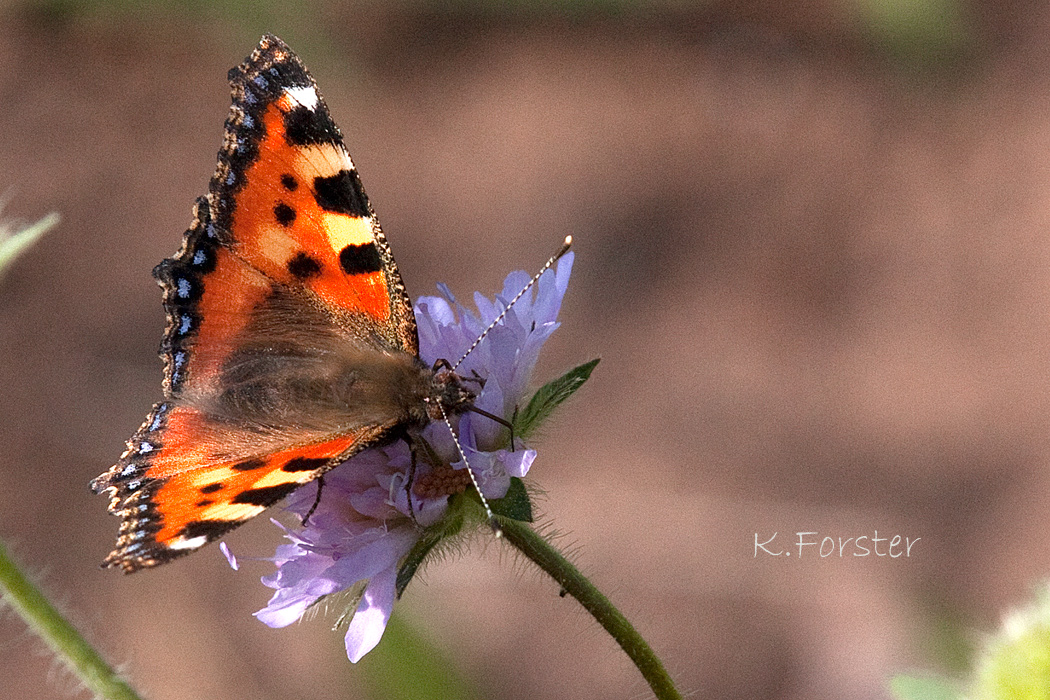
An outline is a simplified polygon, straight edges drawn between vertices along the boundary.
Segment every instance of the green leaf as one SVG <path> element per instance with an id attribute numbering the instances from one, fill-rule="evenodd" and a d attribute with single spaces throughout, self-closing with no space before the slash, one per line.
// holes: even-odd
<path id="1" fill-rule="evenodd" d="M 524 410 L 515 416 L 514 425 L 516 435 L 525 438 L 532 434 L 550 415 L 555 409 L 583 385 L 599 362 L 600 358 L 595 359 L 576 367 L 540 388 L 533 396 Z"/>
<path id="2" fill-rule="evenodd" d="M 52 212 L 39 221 L 24 228 L 5 238 L 0 238 L 0 274 L 23 253 L 42 236 L 58 223 L 60 217 Z"/>
<path id="3" fill-rule="evenodd" d="M 899 675 L 890 680 L 890 689 L 899 700 L 958 700 L 962 697 L 959 691 L 946 680 L 932 677 L 920 678 L 903 675 Z"/>
<path id="4" fill-rule="evenodd" d="M 489 501 L 490 507 L 494 514 L 507 518 L 529 523 L 533 522 L 533 516 L 530 499 L 524 484 L 520 478 L 512 477 L 510 485 L 506 494 L 503 498 Z"/>
<path id="5" fill-rule="evenodd" d="M 408 585 L 427 556 L 436 545 L 441 541 L 441 537 L 426 531 L 402 562 L 396 577 L 396 597 L 400 599 Z"/>

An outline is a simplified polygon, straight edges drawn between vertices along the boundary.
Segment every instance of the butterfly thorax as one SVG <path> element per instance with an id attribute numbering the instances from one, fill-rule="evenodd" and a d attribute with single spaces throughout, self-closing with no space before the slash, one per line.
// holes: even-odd
<path id="1" fill-rule="evenodd" d="M 430 371 L 430 394 L 425 401 L 427 419 L 432 420 L 441 420 L 445 417 L 464 412 L 472 406 L 476 398 L 475 392 L 465 386 L 462 378 L 446 366 Z"/>

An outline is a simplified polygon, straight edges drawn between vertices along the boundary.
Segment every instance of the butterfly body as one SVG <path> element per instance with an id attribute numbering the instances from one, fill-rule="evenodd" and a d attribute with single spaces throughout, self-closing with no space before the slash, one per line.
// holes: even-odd
<path id="1" fill-rule="evenodd" d="M 230 71 L 233 100 L 217 169 L 206 196 L 197 200 L 194 219 L 179 252 L 153 271 L 163 289 L 168 322 L 160 354 L 165 363 L 164 400 L 155 405 L 115 466 L 92 481 L 93 490 L 110 494 L 110 511 L 122 518 L 116 548 L 103 563 L 129 572 L 163 563 L 212 541 L 361 450 L 418 434 L 429 421 L 470 409 L 475 395 L 451 369 L 428 366 L 420 360 L 415 318 L 399 272 L 338 130 L 305 67 L 280 39 L 267 35 L 243 65 Z"/>

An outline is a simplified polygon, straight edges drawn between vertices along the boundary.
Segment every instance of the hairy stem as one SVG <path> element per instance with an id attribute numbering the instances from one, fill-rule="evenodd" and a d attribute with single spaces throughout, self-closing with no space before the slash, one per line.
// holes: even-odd
<path id="1" fill-rule="evenodd" d="M 77 676 L 96 697 L 108 700 L 140 700 L 139 695 L 127 685 L 84 638 L 59 612 L 40 591 L 19 569 L 0 543 L 0 597 L 16 611 L 35 634 L 43 640 Z"/>

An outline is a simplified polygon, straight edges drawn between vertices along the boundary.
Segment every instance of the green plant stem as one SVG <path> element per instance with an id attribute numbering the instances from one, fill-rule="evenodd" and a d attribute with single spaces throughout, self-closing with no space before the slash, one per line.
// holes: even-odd
<path id="1" fill-rule="evenodd" d="M 515 520 L 500 517 L 499 522 L 504 538 L 558 582 L 565 591 L 579 602 L 612 636 L 638 668 L 659 700 L 681 700 L 681 696 L 664 667 L 651 648 L 624 616 L 587 578 L 546 540 L 526 524 Z"/>
<path id="2" fill-rule="evenodd" d="M 119 677 L 116 673 L 20 570 L 0 543 L 0 595 L 22 618 L 35 634 L 45 641 L 48 645 L 96 696 L 108 700 L 140 700 L 139 695 Z"/>

